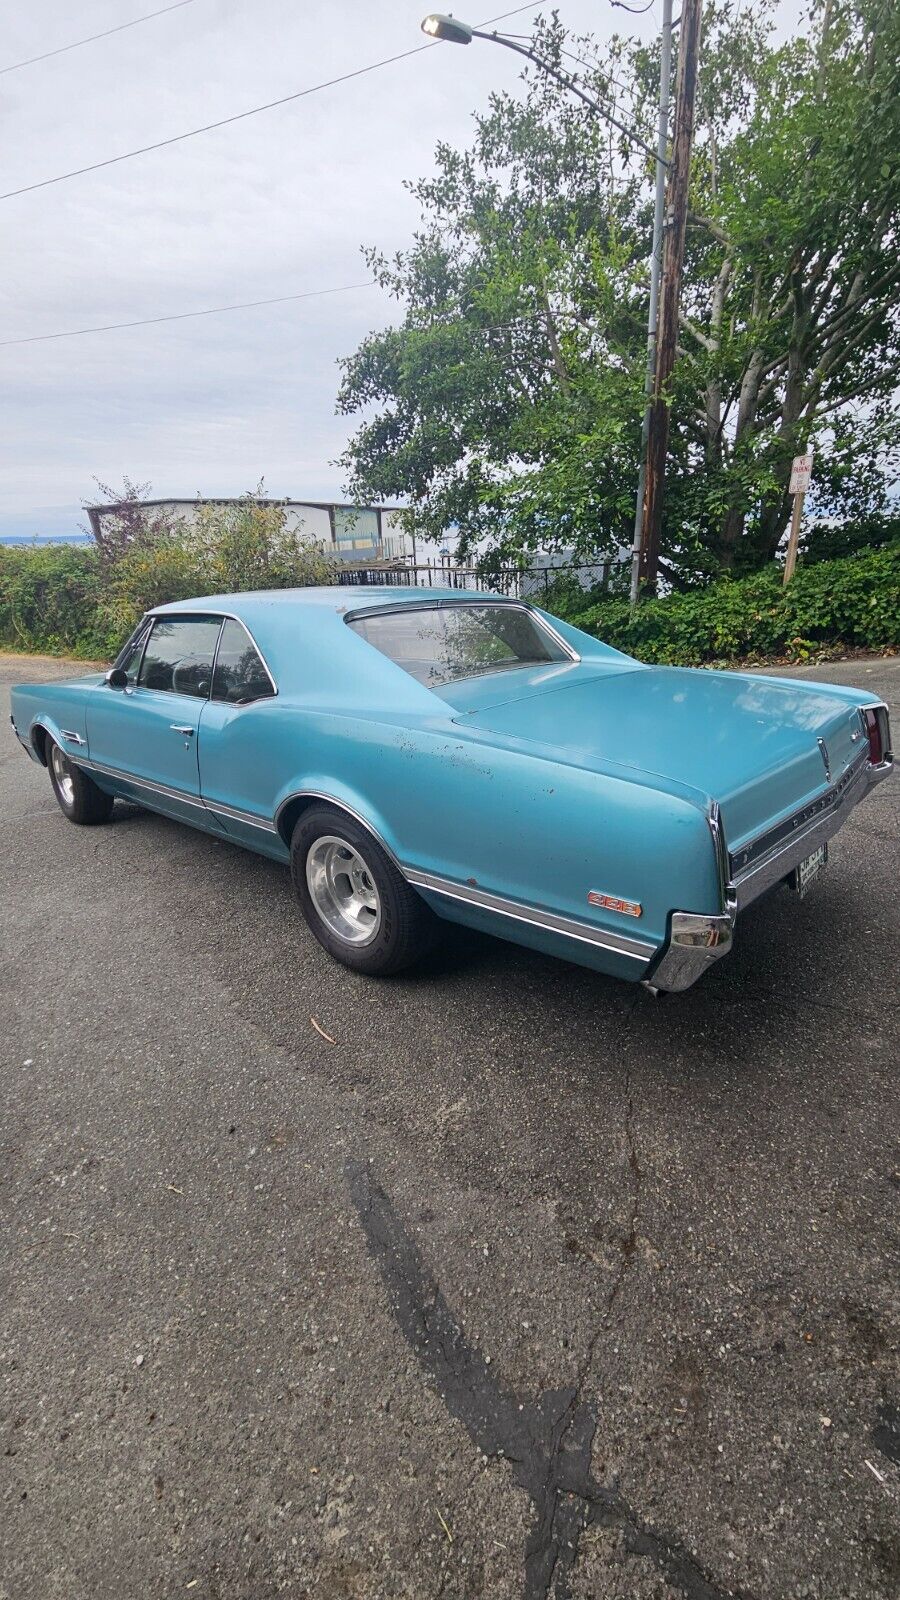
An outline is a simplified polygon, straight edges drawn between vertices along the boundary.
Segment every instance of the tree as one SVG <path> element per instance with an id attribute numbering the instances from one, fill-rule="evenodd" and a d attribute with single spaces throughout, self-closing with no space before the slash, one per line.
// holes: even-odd
<path id="1" fill-rule="evenodd" d="M 367 251 L 371 270 L 406 306 L 401 324 L 369 336 L 344 364 L 337 406 L 348 416 L 366 412 L 343 457 L 353 498 L 406 498 L 416 531 L 436 539 L 458 524 L 463 552 L 524 561 L 535 548 L 564 548 L 589 561 L 629 544 L 639 447 L 653 167 L 644 154 L 536 70 L 527 69 L 521 96 L 494 95 L 466 152 L 438 145 L 435 177 L 410 185 L 424 216 L 411 248 L 390 260 Z M 788 518 L 786 483 L 792 454 L 813 442 L 832 513 L 865 499 L 870 512 L 882 506 L 900 446 L 900 426 L 891 406 L 897 367 L 900 19 L 890 0 L 827 0 L 810 14 L 808 37 L 774 45 L 768 5 L 735 11 L 718 0 L 705 17 L 679 357 L 671 385 L 673 412 L 663 537 L 664 572 L 679 584 L 724 568 L 753 567 L 773 557 Z M 536 28 L 535 49 L 565 68 L 574 54 L 582 82 L 650 142 L 658 77 L 656 53 L 621 38 L 602 49 L 588 39 L 570 40 L 555 19 Z"/>

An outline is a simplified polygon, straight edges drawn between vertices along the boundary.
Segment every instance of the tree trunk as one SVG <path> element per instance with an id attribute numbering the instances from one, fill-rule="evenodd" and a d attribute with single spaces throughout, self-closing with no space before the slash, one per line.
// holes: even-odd
<path id="1" fill-rule="evenodd" d="M 805 366 L 799 349 L 795 346 L 789 353 L 784 399 L 780 424 L 773 445 L 775 460 L 775 472 L 778 488 L 763 500 L 758 534 L 754 542 L 763 561 L 770 561 L 774 559 L 790 515 L 790 497 L 787 491 L 793 455 L 802 441 L 797 430 L 803 413 L 805 373 Z"/>
<path id="2" fill-rule="evenodd" d="M 752 353 L 743 376 L 739 398 L 732 457 L 736 456 L 745 436 L 752 428 L 755 421 L 764 357 L 762 350 L 756 348 Z M 727 510 L 720 535 L 719 554 L 722 566 L 726 571 L 734 567 L 738 548 L 743 537 L 747 507 L 742 498 L 734 502 Z"/>

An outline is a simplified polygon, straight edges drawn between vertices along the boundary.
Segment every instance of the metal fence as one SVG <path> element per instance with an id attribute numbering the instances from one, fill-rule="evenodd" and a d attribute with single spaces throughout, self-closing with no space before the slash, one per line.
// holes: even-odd
<path id="1" fill-rule="evenodd" d="M 447 588 L 477 592 L 493 591 L 516 598 L 547 599 L 554 584 L 567 577 L 573 577 L 584 590 L 607 586 L 611 566 L 610 562 L 519 568 L 503 568 L 488 574 L 475 567 L 465 567 L 436 563 L 391 566 L 341 567 L 337 582 L 342 585 Z"/>

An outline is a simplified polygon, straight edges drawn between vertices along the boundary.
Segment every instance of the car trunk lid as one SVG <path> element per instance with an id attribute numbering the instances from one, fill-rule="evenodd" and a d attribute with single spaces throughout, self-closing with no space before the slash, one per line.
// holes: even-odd
<path id="1" fill-rule="evenodd" d="M 659 667 L 611 670 L 584 662 L 564 670 L 541 687 L 529 681 L 517 689 L 484 679 L 445 687 L 441 695 L 457 708 L 457 719 L 465 725 L 548 747 L 576 765 L 629 767 L 719 802 L 730 849 L 736 849 L 835 783 L 866 747 L 859 713 L 851 701 L 808 682 L 792 682 L 745 674 Z"/>

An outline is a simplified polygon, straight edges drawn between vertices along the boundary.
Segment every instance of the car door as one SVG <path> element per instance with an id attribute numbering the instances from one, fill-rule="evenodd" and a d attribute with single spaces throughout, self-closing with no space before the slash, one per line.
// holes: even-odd
<path id="1" fill-rule="evenodd" d="M 257 646 L 244 625 L 236 618 L 225 618 L 218 649 L 210 699 L 204 711 L 199 737 L 199 760 L 202 798 L 229 834 L 255 849 L 281 856 L 284 852 L 273 824 L 273 803 L 276 784 L 275 765 L 278 743 L 276 728 L 276 685 Z"/>
<path id="2" fill-rule="evenodd" d="M 201 714 L 207 702 L 222 618 L 210 614 L 179 614 L 156 616 L 125 667 L 129 680 L 124 687 L 100 684 L 88 708 L 87 727 L 90 763 L 116 782 L 117 791 L 196 825 L 221 828 L 207 813 L 199 794 L 198 735 Z"/>

